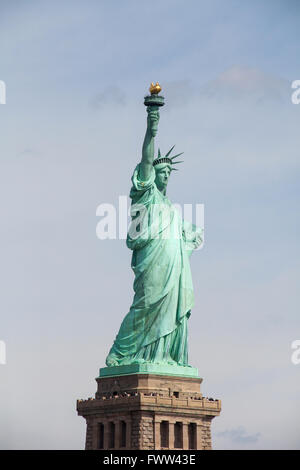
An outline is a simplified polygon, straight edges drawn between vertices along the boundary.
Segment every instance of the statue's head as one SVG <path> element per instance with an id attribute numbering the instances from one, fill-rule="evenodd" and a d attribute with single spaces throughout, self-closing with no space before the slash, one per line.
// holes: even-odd
<path id="1" fill-rule="evenodd" d="M 161 163 L 154 166 L 156 175 L 155 180 L 156 185 L 159 191 L 164 192 L 165 192 L 172 169 L 171 164 L 167 163 Z"/>
<path id="2" fill-rule="evenodd" d="M 174 165 L 182 162 L 177 161 L 177 162 L 172 161 L 177 157 L 183 153 L 183 152 L 172 157 L 168 157 L 172 151 L 174 147 L 174 145 L 164 157 L 161 156 L 160 149 L 158 149 L 158 157 L 154 160 L 153 165 L 155 169 L 156 175 L 155 182 L 158 189 L 164 193 L 165 193 L 169 178 L 171 172 L 178 169 L 172 167 Z"/>

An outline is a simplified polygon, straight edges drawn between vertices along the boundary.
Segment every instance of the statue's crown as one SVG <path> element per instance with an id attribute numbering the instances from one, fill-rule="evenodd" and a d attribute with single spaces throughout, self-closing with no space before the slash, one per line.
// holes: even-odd
<path id="1" fill-rule="evenodd" d="M 161 155 L 160 149 L 158 149 L 158 156 L 153 162 L 153 166 L 163 163 L 167 163 L 171 165 L 171 171 L 179 171 L 175 168 L 172 166 L 180 163 L 182 163 L 182 161 L 178 161 L 174 162 L 173 160 L 177 157 L 183 154 L 183 152 L 180 153 L 172 157 L 169 157 L 170 153 L 171 153 L 175 146 L 175 144 L 168 152 L 163 158 Z"/>

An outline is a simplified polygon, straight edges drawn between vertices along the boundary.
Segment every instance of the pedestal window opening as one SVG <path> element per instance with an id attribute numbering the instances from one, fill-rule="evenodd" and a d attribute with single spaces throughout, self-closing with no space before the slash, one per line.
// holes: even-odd
<path id="1" fill-rule="evenodd" d="M 97 448 L 99 449 L 103 449 L 104 447 L 104 427 L 103 423 L 98 423 L 98 431 Z"/>
<path id="2" fill-rule="evenodd" d="M 195 449 L 197 449 L 197 439 L 196 441 L 197 434 L 196 436 L 197 431 L 197 427 L 196 423 L 189 423 L 188 428 L 188 442 L 189 448 L 190 450 Z"/>
<path id="3" fill-rule="evenodd" d="M 109 441 L 108 439 L 109 444 L 109 448 L 114 448 L 115 446 L 115 424 L 113 422 L 109 422 Z"/>
<path id="4" fill-rule="evenodd" d="M 126 440 L 127 426 L 125 421 L 121 421 L 121 434 L 120 443 L 120 447 L 126 447 Z"/>
<path id="5" fill-rule="evenodd" d="M 181 422 L 176 422 L 174 426 L 174 448 L 183 448 L 183 427 Z"/>
<path id="6" fill-rule="evenodd" d="M 160 424 L 160 435 L 161 447 L 164 448 L 169 448 L 169 422 L 167 421 L 162 421 Z"/>

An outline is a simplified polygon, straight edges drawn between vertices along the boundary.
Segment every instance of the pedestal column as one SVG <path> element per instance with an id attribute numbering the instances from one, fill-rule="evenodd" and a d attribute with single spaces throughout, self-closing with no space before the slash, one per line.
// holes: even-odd
<path id="1" fill-rule="evenodd" d="M 174 449 L 174 444 L 175 436 L 174 429 L 175 421 L 169 421 L 169 449 Z"/>
<path id="2" fill-rule="evenodd" d="M 183 442 L 183 448 L 184 450 L 188 450 L 189 448 L 189 443 L 188 428 L 188 424 L 187 422 L 183 422 L 182 424 Z"/>

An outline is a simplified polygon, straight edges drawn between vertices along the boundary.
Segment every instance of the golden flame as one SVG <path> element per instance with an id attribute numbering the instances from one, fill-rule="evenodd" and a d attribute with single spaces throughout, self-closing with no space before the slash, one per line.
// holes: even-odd
<path id="1" fill-rule="evenodd" d="M 152 94 L 158 94 L 161 90 L 162 89 L 158 82 L 157 81 L 155 85 L 153 82 L 152 82 L 150 86 L 149 90 L 152 96 Z"/>

